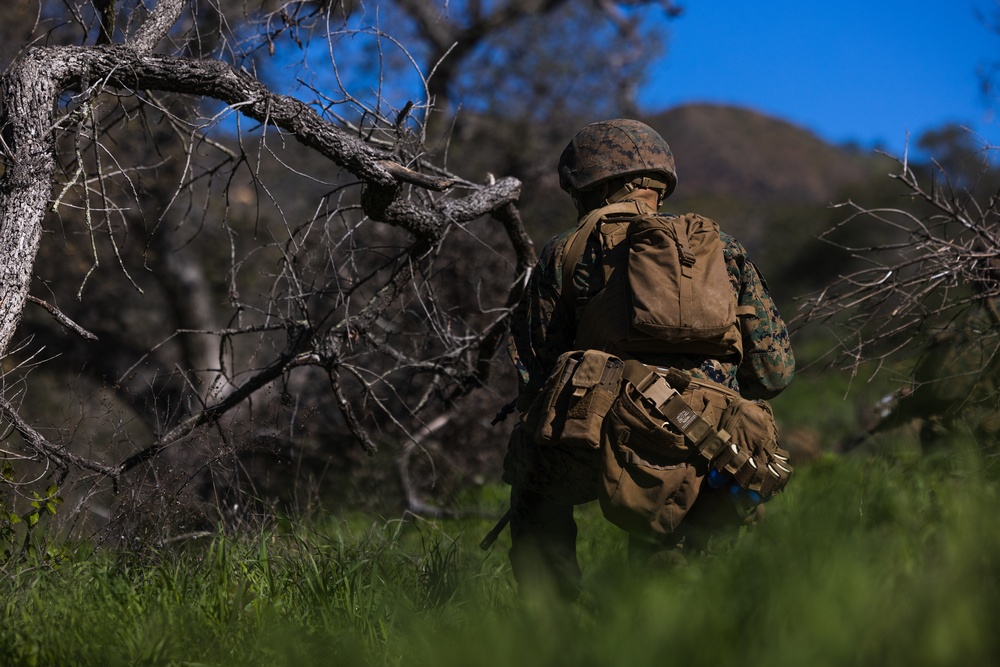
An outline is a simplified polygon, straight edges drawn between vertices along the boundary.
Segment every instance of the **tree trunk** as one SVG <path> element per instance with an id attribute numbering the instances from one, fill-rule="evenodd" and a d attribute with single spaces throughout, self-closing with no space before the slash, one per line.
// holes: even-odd
<path id="1" fill-rule="evenodd" d="M 26 298 L 40 239 L 42 220 L 48 205 L 55 164 L 53 151 L 52 110 L 58 89 L 56 68 L 34 50 L 14 64 L 0 83 L 0 98 L 3 102 L 0 123 L 8 157 L 0 184 L 0 254 L 4 259 L 0 269 L 0 357 L 7 353 L 20 319 Z"/>

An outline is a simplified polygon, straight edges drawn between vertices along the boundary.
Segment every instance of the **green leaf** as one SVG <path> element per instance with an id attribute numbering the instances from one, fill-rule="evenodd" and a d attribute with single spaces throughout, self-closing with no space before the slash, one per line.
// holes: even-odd
<path id="1" fill-rule="evenodd" d="M 9 461 L 5 460 L 0 468 L 0 475 L 4 479 L 8 481 L 12 481 L 14 477 L 14 469 L 12 465 Z"/>
<path id="2" fill-rule="evenodd" d="M 39 520 L 39 516 L 38 512 L 32 512 L 24 517 L 29 527 L 33 527 L 37 524 Z"/>
<path id="3" fill-rule="evenodd" d="M 46 496 L 50 498 L 54 496 L 58 493 L 58 486 L 55 484 L 51 484 L 46 491 Z"/>

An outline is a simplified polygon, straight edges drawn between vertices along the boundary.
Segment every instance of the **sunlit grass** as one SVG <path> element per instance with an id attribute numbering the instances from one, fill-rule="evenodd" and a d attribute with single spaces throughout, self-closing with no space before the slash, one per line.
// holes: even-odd
<path id="1" fill-rule="evenodd" d="M 506 560 L 506 532 L 490 554 L 476 546 L 491 524 L 489 520 L 409 521 L 332 518 L 324 525 L 287 525 L 253 536 L 217 537 L 176 550 L 150 554 L 79 553 L 61 564 L 19 569 L 1 581 L 5 619 L 0 641 L 1 664 L 426 665 L 660 665 L 664 664 L 907 665 L 990 664 L 998 648 L 992 621 L 1000 610 L 1000 523 L 996 482 L 979 457 L 970 454 L 965 461 L 950 457 L 899 460 L 882 456 L 828 458 L 800 470 L 789 490 L 770 503 L 765 524 L 741 538 L 734 549 L 671 571 L 639 572 L 626 567 L 623 535 L 602 519 L 594 505 L 579 509 L 581 560 L 586 571 L 584 596 L 577 603 L 520 602 Z M 500 515 L 502 491 L 467 496 L 466 505 Z"/>

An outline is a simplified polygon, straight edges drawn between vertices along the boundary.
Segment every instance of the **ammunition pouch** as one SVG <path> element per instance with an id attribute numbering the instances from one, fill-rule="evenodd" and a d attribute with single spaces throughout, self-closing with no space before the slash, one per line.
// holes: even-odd
<path id="1" fill-rule="evenodd" d="M 617 357 L 597 350 L 567 352 L 560 356 L 542 391 L 522 417 L 522 426 L 539 444 L 596 449 L 600 448 L 602 422 L 618 394 L 625 363 Z"/>
<path id="2" fill-rule="evenodd" d="M 657 372 L 647 373 L 636 388 L 643 397 L 645 406 L 651 413 L 666 420 L 662 427 L 680 432 L 703 459 L 711 463 L 712 467 L 733 476 L 739 485 L 768 499 L 784 487 L 791 472 L 787 453 L 777 446 L 777 429 L 772 410 L 768 402 L 747 400 L 728 388 L 713 382 L 691 378 L 684 373 L 670 369 L 664 375 Z M 671 379 L 679 386 L 671 386 Z"/>
<path id="3" fill-rule="evenodd" d="M 777 445 L 777 428 L 770 406 L 764 401 L 748 401 L 727 387 L 672 369 L 657 369 L 596 350 L 574 351 L 562 354 L 542 391 L 522 417 L 522 426 L 540 447 L 598 454 L 589 460 L 600 461 L 598 495 L 604 515 L 619 527 L 636 534 L 670 534 L 696 502 L 705 475 L 713 468 L 730 475 L 739 486 L 759 494 L 764 501 L 783 489 L 792 471 L 787 453 Z"/>

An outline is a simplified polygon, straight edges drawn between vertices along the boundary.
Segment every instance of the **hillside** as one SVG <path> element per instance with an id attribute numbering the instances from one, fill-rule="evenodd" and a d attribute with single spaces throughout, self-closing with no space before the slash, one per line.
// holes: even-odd
<path id="1" fill-rule="evenodd" d="M 844 257 L 816 238 L 843 217 L 829 206 L 857 196 L 871 204 L 871 196 L 893 185 L 884 175 L 892 170 L 887 157 L 830 144 L 808 130 L 744 107 L 692 103 L 643 118 L 669 142 L 677 163 L 678 187 L 663 209 L 672 212 L 694 211 L 717 220 L 724 230 L 738 237 L 775 285 L 775 295 L 784 307 L 791 308 L 793 299 L 809 291 L 840 270 Z"/>
<path id="2" fill-rule="evenodd" d="M 776 214 L 818 220 L 828 204 L 841 201 L 844 188 L 884 178 L 886 163 L 870 152 L 863 153 L 827 143 L 809 131 L 782 120 L 742 107 L 693 103 L 639 118 L 663 134 L 675 155 L 680 184 L 664 209 L 671 211 L 696 211 L 717 219 L 759 252 L 766 249 L 762 223 L 775 220 Z M 530 125 L 496 117 L 478 117 L 466 115 L 460 128 L 461 140 L 450 145 L 450 163 L 484 179 L 490 174 L 507 174 L 519 178 L 524 184 L 520 206 L 529 232 L 539 245 L 577 220 L 571 202 L 559 188 L 557 171 L 558 157 L 574 133 L 585 124 L 600 119 L 583 115 L 579 120 L 547 125 Z M 798 230 L 808 237 L 819 231 L 812 224 Z"/>
<path id="3" fill-rule="evenodd" d="M 829 144 L 807 130 L 746 108 L 705 104 L 691 104 L 677 107 L 646 119 L 670 144 L 677 162 L 679 179 L 677 196 L 684 197 L 722 196 L 748 200 L 827 203 L 846 186 L 864 181 L 872 176 L 873 158 L 868 154 L 862 154 Z"/>

